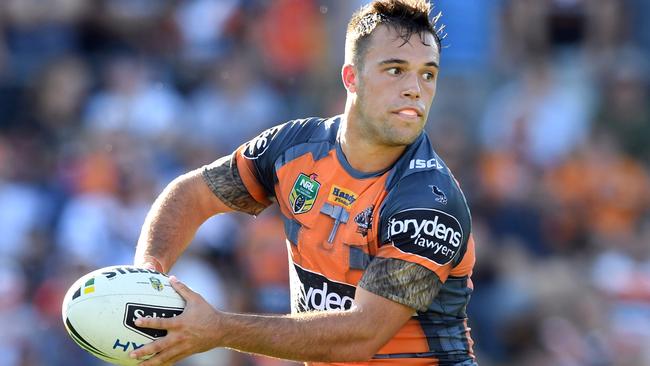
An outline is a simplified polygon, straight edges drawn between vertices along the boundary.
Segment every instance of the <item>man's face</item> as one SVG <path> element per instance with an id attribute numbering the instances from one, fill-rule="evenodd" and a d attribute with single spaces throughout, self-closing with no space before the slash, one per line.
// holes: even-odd
<path id="1" fill-rule="evenodd" d="M 439 61 L 439 52 L 433 35 L 426 32 L 425 45 L 417 33 L 412 36 L 408 43 L 398 36 L 396 31 L 385 26 L 379 26 L 371 35 L 361 68 L 356 68 L 356 98 L 351 111 L 355 118 L 355 126 L 362 135 L 377 144 L 388 146 L 402 146 L 410 144 L 418 137 L 425 125 L 432 101 L 435 95 Z"/>

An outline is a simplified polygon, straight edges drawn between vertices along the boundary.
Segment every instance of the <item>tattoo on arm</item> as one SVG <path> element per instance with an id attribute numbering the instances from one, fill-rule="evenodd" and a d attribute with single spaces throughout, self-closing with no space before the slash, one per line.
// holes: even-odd
<path id="1" fill-rule="evenodd" d="M 253 215 L 257 215 L 267 207 L 256 201 L 250 194 L 246 188 L 240 176 L 236 163 L 234 154 L 222 157 L 211 164 L 205 167 L 202 173 L 204 179 L 214 194 L 225 204 L 234 210 L 247 213 Z"/>
<path id="2" fill-rule="evenodd" d="M 377 257 L 372 260 L 358 285 L 369 291 L 420 311 L 425 311 L 434 299 L 441 287 L 442 283 L 437 275 L 432 271 L 420 265 L 393 258 L 385 258 Z"/>

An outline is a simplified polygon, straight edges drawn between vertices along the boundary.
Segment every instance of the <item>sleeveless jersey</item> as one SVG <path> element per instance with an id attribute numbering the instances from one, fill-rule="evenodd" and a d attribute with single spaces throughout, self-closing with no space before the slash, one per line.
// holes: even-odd
<path id="1" fill-rule="evenodd" d="M 443 284 L 437 296 L 426 309 L 420 309 L 370 361 L 361 363 L 332 363 L 328 365 L 448 365 L 473 364 L 474 357 L 465 308 L 473 291 L 470 277 L 474 263 L 474 243 L 472 239 L 470 213 L 463 194 L 448 168 L 433 149 L 426 134 L 422 133 L 391 168 L 386 171 L 373 174 L 359 172 L 350 166 L 341 149 L 338 138 L 341 115 L 328 119 L 313 118 L 293 121 L 269 129 L 240 147 L 234 154 L 234 161 L 244 185 L 255 200 L 267 206 L 277 200 L 283 218 L 290 262 L 292 312 L 337 310 L 348 309 L 352 306 L 356 286 L 369 263 L 376 257 L 394 258 L 419 264 L 436 273 Z"/>

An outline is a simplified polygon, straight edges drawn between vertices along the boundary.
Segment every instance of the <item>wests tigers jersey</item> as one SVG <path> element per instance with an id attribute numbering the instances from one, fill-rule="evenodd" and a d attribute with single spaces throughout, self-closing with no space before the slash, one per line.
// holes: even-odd
<path id="1" fill-rule="evenodd" d="M 347 161 L 339 143 L 341 116 L 328 119 L 313 118 L 293 121 L 271 128 L 239 148 L 234 154 L 232 161 L 246 189 L 256 201 L 266 206 L 276 200 L 282 214 L 290 260 L 292 312 L 350 309 L 352 305 L 356 287 L 369 263 L 376 258 L 393 258 L 418 264 L 436 273 L 444 285 L 429 307 L 420 309 L 370 362 L 354 364 L 384 365 L 455 365 L 472 362 L 474 358 L 466 313 L 472 287 L 470 277 L 474 263 L 474 243 L 471 237 L 471 219 L 464 195 L 446 165 L 434 151 L 426 134 L 422 133 L 407 149 L 397 162 L 386 171 L 370 174 L 354 170 Z M 396 294 L 389 299 L 414 307 Z"/>

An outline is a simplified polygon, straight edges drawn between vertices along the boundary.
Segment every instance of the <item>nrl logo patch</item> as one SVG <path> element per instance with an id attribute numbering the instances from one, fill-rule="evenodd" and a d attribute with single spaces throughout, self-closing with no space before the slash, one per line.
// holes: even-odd
<path id="1" fill-rule="evenodd" d="M 321 184 L 316 181 L 317 175 L 313 174 L 310 176 L 300 173 L 295 182 L 289 196 L 289 202 L 294 214 L 300 214 L 308 212 L 313 206 L 318 194 Z"/>
<path id="2" fill-rule="evenodd" d="M 149 280 L 153 288 L 158 291 L 163 291 L 164 288 L 161 282 L 158 278 L 152 276 L 152 277 L 149 278 Z"/>

